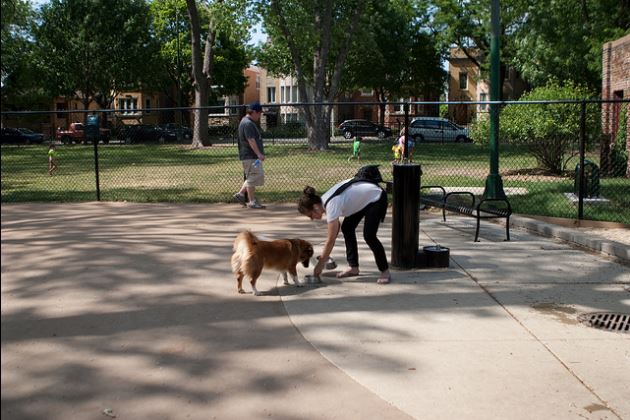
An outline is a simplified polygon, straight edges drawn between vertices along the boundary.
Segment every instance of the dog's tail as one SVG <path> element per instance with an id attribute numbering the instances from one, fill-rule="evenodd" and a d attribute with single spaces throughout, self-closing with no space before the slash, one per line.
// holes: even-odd
<path id="1" fill-rule="evenodd" d="M 242 266 L 246 264 L 252 253 L 252 250 L 258 241 L 258 238 L 250 231 L 242 231 L 235 239 L 233 246 L 234 253 L 231 260 L 232 270 L 235 273 L 241 271 Z"/>

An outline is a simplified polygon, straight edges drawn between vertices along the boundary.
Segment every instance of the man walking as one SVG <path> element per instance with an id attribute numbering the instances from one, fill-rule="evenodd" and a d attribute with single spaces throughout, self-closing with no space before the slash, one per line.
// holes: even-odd
<path id="1" fill-rule="evenodd" d="M 264 149 L 260 132 L 257 125 L 263 112 L 262 107 L 259 102 L 255 102 L 247 106 L 246 114 L 241 120 L 238 129 L 238 138 L 239 158 L 242 164 L 245 179 L 240 190 L 233 196 L 236 201 L 249 208 L 256 209 L 266 208 L 258 202 L 255 195 L 256 191 L 256 187 L 264 185 L 264 176 L 263 163 L 265 159 Z"/>

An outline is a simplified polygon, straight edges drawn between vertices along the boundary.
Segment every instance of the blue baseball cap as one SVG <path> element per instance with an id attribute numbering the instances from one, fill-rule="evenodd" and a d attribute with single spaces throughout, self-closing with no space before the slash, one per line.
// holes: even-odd
<path id="1" fill-rule="evenodd" d="M 260 103 L 256 101 L 248 105 L 248 109 L 254 111 L 258 112 L 262 112 L 263 110 L 263 109 Z"/>

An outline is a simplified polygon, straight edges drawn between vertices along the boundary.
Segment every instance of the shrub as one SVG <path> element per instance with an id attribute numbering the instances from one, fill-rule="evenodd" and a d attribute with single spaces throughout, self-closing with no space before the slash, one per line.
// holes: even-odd
<path id="1" fill-rule="evenodd" d="M 579 141 L 581 110 L 581 103 L 547 103 L 545 104 L 516 104 L 504 106 L 501 111 L 500 120 L 499 138 L 501 143 L 516 144 L 525 144 L 536 158 L 539 166 L 555 174 L 560 174 L 564 171 L 566 163 L 577 149 Z M 552 82 L 545 86 L 537 88 L 522 96 L 520 101 L 537 101 L 580 100 L 588 98 L 591 94 L 587 89 L 569 82 L 563 85 Z M 586 120 L 587 133 L 586 137 L 587 146 L 593 144 L 594 140 L 599 137 L 600 129 L 600 119 L 599 108 L 594 106 L 588 106 Z M 471 136 L 476 143 L 485 144 L 489 142 L 489 131 L 490 123 L 489 118 L 480 118 L 471 125 Z"/>
<path id="2" fill-rule="evenodd" d="M 262 138 L 302 138 L 307 136 L 306 129 L 304 123 L 296 122 L 289 122 L 275 127 L 271 127 L 266 130 L 262 132 Z"/>
<path id="3" fill-rule="evenodd" d="M 440 104 L 439 107 L 439 116 L 442 118 L 448 118 L 449 116 L 448 108 L 448 104 Z"/>
<path id="4" fill-rule="evenodd" d="M 619 124 L 615 140 L 611 149 L 611 158 L 612 176 L 625 176 L 628 164 L 627 135 L 628 137 L 627 128 L 627 124 L 628 116 L 627 107 L 623 105 L 619 118 Z"/>
<path id="5" fill-rule="evenodd" d="M 490 123 L 489 114 L 484 113 L 482 114 L 478 114 L 478 118 L 472 122 L 469 126 L 469 136 L 474 143 L 484 145 L 488 144 L 489 142 Z"/>

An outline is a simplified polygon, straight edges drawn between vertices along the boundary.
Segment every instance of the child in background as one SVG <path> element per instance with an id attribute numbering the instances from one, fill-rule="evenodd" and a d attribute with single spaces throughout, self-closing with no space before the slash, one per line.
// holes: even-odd
<path id="1" fill-rule="evenodd" d="M 404 148 L 405 146 L 405 135 L 406 131 L 404 127 L 400 132 L 399 143 L 401 150 L 401 159 L 405 156 L 405 152 Z M 408 158 L 409 162 L 413 162 L 413 158 L 414 142 L 412 137 L 411 136 L 407 138 L 408 150 Z"/>
<path id="2" fill-rule="evenodd" d="M 355 158 L 360 161 L 360 148 L 362 139 L 358 136 L 356 136 L 354 141 L 353 144 L 353 154 L 348 158 L 348 162 L 349 162 L 354 158 Z"/>
<path id="3" fill-rule="evenodd" d="M 392 163 L 401 163 L 402 157 L 402 147 L 400 146 L 401 145 L 397 143 L 392 146 L 392 150 L 394 154 L 394 159 Z"/>
<path id="4" fill-rule="evenodd" d="M 55 144 L 50 144 L 48 152 L 48 169 L 49 175 L 52 175 L 53 171 L 57 169 L 56 154 Z"/>

